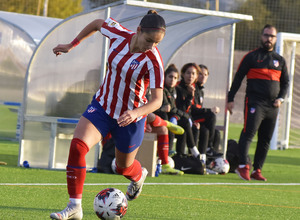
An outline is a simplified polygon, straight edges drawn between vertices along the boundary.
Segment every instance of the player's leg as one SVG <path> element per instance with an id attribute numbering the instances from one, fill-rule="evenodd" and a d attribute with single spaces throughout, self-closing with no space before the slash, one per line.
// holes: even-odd
<path id="1" fill-rule="evenodd" d="M 239 166 L 236 170 L 236 172 L 242 180 L 250 180 L 249 167 L 247 164 L 247 157 L 251 142 L 262 121 L 262 107 L 258 104 L 260 103 L 248 101 L 247 97 L 246 100 L 245 105 L 244 120 L 244 127 L 241 133 L 239 141 Z"/>
<path id="2" fill-rule="evenodd" d="M 265 118 L 262 122 L 258 130 L 258 140 L 255 155 L 254 157 L 253 170 L 251 177 L 253 179 L 265 181 L 268 180 L 261 175 L 261 171 L 269 149 L 270 143 L 276 123 L 277 116 L 278 112 L 278 109 L 274 109 L 273 106 L 271 110 L 266 112 L 265 117 Z"/>
<path id="3" fill-rule="evenodd" d="M 122 127 L 116 126 L 111 132 L 112 136 L 114 139 L 116 146 L 115 155 L 116 153 L 116 172 L 122 175 L 132 181 L 128 187 L 126 195 L 127 200 L 132 200 L 137 198 L 140 194 L 142 190 L 142 187 L 148 173 L 147 168 L 142 168 L 140 163 L 135 157 L 142 142 L 144 134 L 145 118 L 137 122 L 129 124 L 128 126 Z"/>
<path id="4" fill-rule="evenodd" d="M 160 126 L 162 127 L 153 127 L 152 129 L 152 133 L 156 133 L 157 135 L 157 148 L 159 159 L 161 159 L 162 168 L 162 172 L 163 174 L 182 175 L 185 173 L 181 171 L 173 168 L 169 165 L 168 157 L 169 151 L 169 140 L 168 129 L 164 126 Z"/>
<path id="5" fill-rule="evenodd" d="M 63 211 L 51 214 L 50 217 L 53 219 L 67 219 L 71 218 L 76 219 L 81 219 L 83 215 L 81 206 L 81 202 L 83 189 L 86 173 L 86 165 L 85 156 L 91 147 L 100 141 L 102 137 L 100 133 L 90 121 L 84 117 L 81 117 L 76 127 L 73 138 L 70 145 L 69 155 L 68 162 L 66 170 L 67 174 L 67 185 L 69 196 L 70 201 L 67 207 Z"/>

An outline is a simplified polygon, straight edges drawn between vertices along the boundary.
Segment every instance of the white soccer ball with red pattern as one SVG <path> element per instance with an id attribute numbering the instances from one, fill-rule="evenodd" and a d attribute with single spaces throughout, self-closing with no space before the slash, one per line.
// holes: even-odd
<path id="1" fill-rule="evenodd" d="M 220 158 L 217 158 L 213 161 L 210 163 L 209 168 L 216 172 L 218 172 L 220 174 L 225 174 L 229 172 L 230 168 L 229 162 L 225 159 L 221 158 L 223 157 L 218 157 Z"/>
<path id="2" fill-rule="evenodd" d="M 99 219 L 106 220 L 116 220 L 122 218 L 126 213 L 128 207 L 128 203 L 126 198 L 122 191 L 118 189 L 114 188 L 106 188 L 99 192 L 96 196 L 94 200 L 94 210 Z"/>

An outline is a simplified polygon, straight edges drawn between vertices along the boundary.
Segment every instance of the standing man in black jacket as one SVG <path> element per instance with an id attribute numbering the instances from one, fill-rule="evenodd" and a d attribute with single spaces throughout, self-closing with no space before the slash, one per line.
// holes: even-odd
<path id="1" fill-rule="evenodd" d="M 261 175 L 261 170 L 265 161 L 275 126 L 279 108 L 285 97 L 289 83 L 289 79 L 285 59 L 274 51 L 276 40 L 277 31 L 275 27 L 267 24 L 262 30 L 261 41 L 261 47 L 250 52 L 243 58 L 239 66 L 228 94 L 228 98 L 227 109 L 231 114 L 234 107 L 234 98 L 239 88 L 244 77 L 247 76 L 247 84 L 245 101 L 244 106 L 244 126 L 239 141 L 239 148 L 240 152 L 239 159 L 239 166 L 235 171 L 240 178 L 247 181 L 251 179 L 263 181 L 268 180 Z M 258 130 L 258 140 L 253 165 L 254 169 L 250 177 L 249 170 L 249 165 L 247 165 L 247 156 L 252 139 Z"/>

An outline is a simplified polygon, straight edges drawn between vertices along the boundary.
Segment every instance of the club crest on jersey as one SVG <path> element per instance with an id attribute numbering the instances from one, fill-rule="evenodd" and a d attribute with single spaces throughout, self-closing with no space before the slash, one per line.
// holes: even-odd
<path id="1" fill-rule="evenodd" d="M 92 113 L 96 111 L 96 108 L 92 106 L 87 110 L 88 113 Z"/>
<path id="2" fill-rule="evenodd" d="M 252 107 L 251 109 L 250 107 L 250 113 L 254 114 L 256 110 L 256 109 Z"/>
<path id="3" fill-rule="evenodd" d="M 273 60 L 273 64 L 275 67 L 279 67 L 279 61 L 277 60 Z"/>
<path id="4" fill-rule="evenodd" d="M 134 70 L 137 69 L 138 65 L 139 67 L 140 62 L 137 60 L 136 59 L 132 60 L 132 62 L 130 64 L 130 69 Z"/>
<path id="5" fill-rule="evenodd" d="M 110 27 L 113 27 L 118 23 L 113 20 L 109 20 L 107 25 Z"/>

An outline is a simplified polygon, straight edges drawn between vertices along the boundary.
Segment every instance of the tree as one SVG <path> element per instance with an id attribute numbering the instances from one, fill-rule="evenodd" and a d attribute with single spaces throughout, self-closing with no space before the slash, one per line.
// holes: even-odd
<path id="1" fill-rule="evenodd" d="M 12 0 L 8 1 L 0 0 L 0 10 L 4 11 L 36 15 L 42 15 L 43 13 L 44 0 Z M 48 16 L 51 17 L 59 18 L 63 18 L 63 19 L 75 14 L 82 12 L 83 8 L 81 5 L 81 0 L 48 0 Z"/>
<path id="2" fill-rule="evenodd" d="M 261 30 L 266 23 L 273 23 L 272 21 L 272 17 L 270 17 L 271 12 L 267 9 L 266 5 L 263 2 L 263 0 L 252 0 L 250 1 L 246 1 L 237 11 L 237 13 L 252 15 L 253 17 L 253 21 L 244 21 L 237 24 L 236 29 L 236 37 L 235 48 L 241 50 L 250 50 L 255 48 L 259 46 L 259 38 L 261 31 Z"/>

